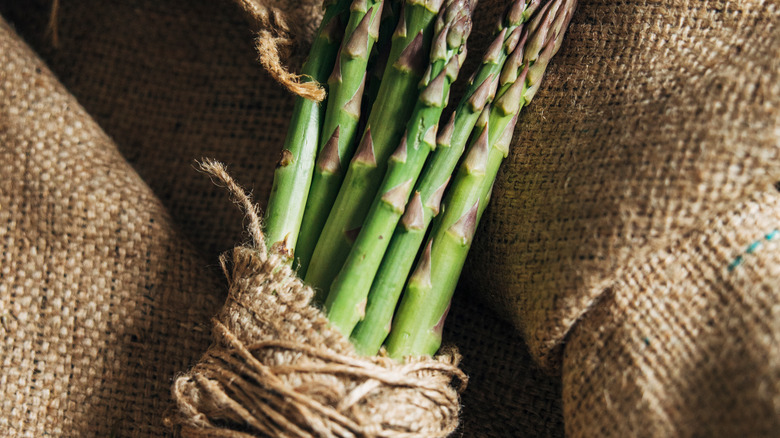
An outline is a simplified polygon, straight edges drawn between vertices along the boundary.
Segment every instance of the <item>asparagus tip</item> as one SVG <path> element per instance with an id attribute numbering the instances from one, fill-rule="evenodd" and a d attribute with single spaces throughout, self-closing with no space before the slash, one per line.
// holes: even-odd
<path id="1" fill-rule="evenodd" d="M 335 61 L 333 70 L 331 74 L 328 79 L 328 83 L 332 84 L 337 83 L 341 83 L 343 79 L 341 71 L 341 48 L 339 48 Z"/>
<path id="2" fill-rule="evenodd" d="M 424 135 L 423 139 L 423 143 L 427 144 L 431 149 L 434 149 L 436 145 L 436 141 L 438 128 L 438 124 L 435 124 L 428 129 Z"/>
<path id="3" fill-rule="evenodd" d="M 518 111 L 507 125 L 501 135 L 499 139 L 495 143 L 494 147 L 503 153 L 504 157 L 508 157 L 509 149 L 514 132 L 515 127 L 518 119 Z"/>
<path id="4" fill-rule="evenodd" d="M 507 52 L 513 52 L 518 46 L 518 44 L 523 45 L 523 44 L 520 44 L 521 38 L 523 36 L 527 35 L 522 26 L 521 26 L 514 29 L 510 35 L 507 41 L 505 47 L 506 45 Z"/>
<path id="5" fill-rule="evenodd" d="M 372 18 L 371 24 L 368 30 L 370 36 L 375 40 L 378 38 L 381 19 L 384 9 L 384 1 L 379 3 L 378 8 L 379 8 L 376 14 L 366 14 L 369 15 L 374 15 L 373 20 Z"/>
<path id="6" fill-rule="evenodd" d="M 350 10 L 353 11 L 363 12 L 367 10 L 368 7 L 367 0 L 353 0 L 353 1 L 350 6 Z"/>
<path id="7" fill-rule="evenodd" d="M 526 1 L 522 0 L 514 1 L 508 8 L 505 14 L 507 25 L 518 25 L 524 21 L 524 13 L 526 9 Z"/>
<path id="8" fill-rule="evenodd" d="M 423 90 L 420 94 L 419 98 L 421 102 L 430 107 L 443 107 L 445 85 L 445 81 L 447 77 L 447 73 L 446 69 L 440 72 Z"/>
<path id="9" fill-rule="evenodd" d="M 335 43 L 341 40 L 343 36 L 344 28 L 341 18 L 341 13 L 332 18 L 325 26 L 320 33 L 320 37 L 323 38 L 332 43 Z"/>
<path id="10" fill-rule="evenodd" d="M 524 103 L 523 93 L 526 87 L 525 80 L 528 71 L 526 67 L 523 71 L 518 79 L 510 85 L 503 94 L 496 99 L 494 106 L 502 111 L 504 116 L 517 113 Z"/>
<path id="11" fill-rule="evenodd" d="M 405 38 L 407 35 L 407 27 L 406 23 L 405 14 L 403 11 L 405 4 L 404 4 L 401 11 L 399 21 L 393 34 L 392 39 L 401 38 Z"/>
<path id="12" fill-rule="evenodd" d="M 433 328 L 432 331 L 440 336 L 443 332 L 443 327 L 451 307 L 451 299 L 445 310 L 441 316 L 439 320 Z"/>

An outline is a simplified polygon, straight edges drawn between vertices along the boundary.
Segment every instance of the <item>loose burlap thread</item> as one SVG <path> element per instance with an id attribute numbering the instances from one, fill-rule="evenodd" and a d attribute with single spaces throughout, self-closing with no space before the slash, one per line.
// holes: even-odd
<path id="1" fill-rule="evenodd" d="M 224 185 L 248 216 L 251 245 L 234 249 L 231 256 L 224 256 L 221 262 L 229 283 L 228 301 L 214 322 L 214 344 L 194 368 L 176 379 L 172 392 L 178 408 L 167 421 L 184 436 L 273 437 L 446 437 L 457 428 L 460 405 L 458 394 L 464 390 L 468 377 L 457 367 L 460 357 L 455 350 L 446 349 L 435 358 L 410 359 L 401 364 L 386 356 L 359 357 L 347 339 L 331 326 L 325 316 L 310 303 L 315 293 L 298 278 L 282 256 L 266 249 L 259 217 L 253 203 L 219 163 L 205 160 L 200 167 Z"/>

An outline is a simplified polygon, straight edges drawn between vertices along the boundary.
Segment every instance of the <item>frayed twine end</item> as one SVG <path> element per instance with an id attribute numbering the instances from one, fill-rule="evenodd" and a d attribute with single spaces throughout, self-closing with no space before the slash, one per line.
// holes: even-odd
<path id="1" fill-rule="evenodd" d="M 276 8 L 267 6 L 256 0 L 237 0 L 241 7 L 260 25 L 261 29 L 256 40 L 256 48 L 258 52 L 260 63 L 271 76 L 291 92 L 299 96 L 319 103 L 326 98 L 326 92 L 318 82 L 312 80 L 309 76 L 292 73 L 282 64 L 281 53 L 293 44 L 293 40 L 283 12 Z"/>
<path id="2" fill-rule="evenodd" d="M 215 185 L 221 186 L 226 188 L 234 202 L 239 205 L 250 222 L 248 229 L 253 241 L 251 245 L 255 248 L 264 248 L 265 242 L 264 234 L 262 230 L 262 224 L 258 207 L 252 202 L 251 197 L 243 189 L 227 172 L 225 166 L 221 163 L 215 160 L 204 158 L 198 163 L 199 170 L 210 176 Z"/>

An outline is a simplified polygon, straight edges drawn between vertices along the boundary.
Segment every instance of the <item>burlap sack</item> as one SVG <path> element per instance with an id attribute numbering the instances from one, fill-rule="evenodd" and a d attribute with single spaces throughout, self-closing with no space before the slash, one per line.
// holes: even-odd
<path id="1" fill-rule="evenodd" d="M 524 333 L 532 353 L 549 369 L 562 369 L 566 430 L 572 435 L 697 435 L 750 436 L 776 434 L 780 415 L 779 363 L 780 331 L 774 313 L 780 304 L 780 255 L 775 237 L 780 224 L 779 196 L 773 185 L 780 180 L 780 19 L 777 2 L 753 1 L 734 2 L 665 0 L 658 2 L 582 2 L 559 54 L 538 96 L 518 123 L 515 145 L 497 185 L 471 258 L 468 289 L 479 290 Z"/>
<path id="2" fill-rule="evenodd" d="M 777 180 L 778 37 L 776 4 L 769 2 L 607 2 L 582 2 L 563 47 L 533 104 L 518 125 L 516 145 L 500 180 L 473 255 L 468 287 L 455 301 L 445 333 L 465 354 L 463 366 L 472 379 L 464 398 L 465 436 L 560 435 L 562 426 L 559 378 L 546 377 L 532 364 L 522 341 L 473 297 L 488 298 L 521 328 L 537 357 L 550 370 L 562 369 L 567 430 L 571 435 L 682 434 L 768 432 L 777 417 L 777 327 L 772 324 L 778 286 L 778 251 L 771 224 L 777 224 L 776 195 L 770 185 Z M 257 70 L 245 19 L 230 2 L 143 1 L 122 3 L 92 1 L 64 2 L 59 12 L 59 50 L 45 33 L 50 4 L 46 1 L 22 2 L 0 1 L 0 11 L 24 35 L 107 133 L 118 140 L 119 150 L 149 184 L 187 236 L 210 260 L 242 239 L 241 217 L 209 182 L 191 170 L 191 159 L 209 155 L 232 164 L 231 172 L 264 200 L 291 106 L 290 96 Z M 128 435 L 161 434 L 160 414 L 172 373 L 203 352 L 202 335 L 186 349 L 160 327 L 154 339 L 130 336 L 131 349 L 105 331 L 90 333 L 109 351 L 132 351 L 107 372 L 98 366 L 104 351 L 94 349 L 74 365 L 83 350 L 81 342 L 43 360 L 28 345 L 52 345 L 47 327 L 57 326 L 60 311 L 16 330 L 34 337 L 27 343 L 10 338 L 2 357 L 12 371 L 29 379 L 3 379 L 3 432 L 36 435 L 36 426 L 65 435 L 121 433 Z M 20 171 L 3 181 L 2 213 L 13 243 L 3 250 L 17 260 L 28 260 L 24 280 L 3 272 L 3 307 L 48 303 L 30 292 L 52 269 L 32 246 L 15 246 L 31 233 L 22 226 L 33 206 L 87 201 L 94 190 L 78 191 L 69 199 L 56 192 L 29 192 L 10 181 L 48 182 L 52 176 Z M 168 306 L 146 301 L 141 315 L 172 332 L 181 329 L 159 310 L 179 311 L 201 320 L 217 311 L 217 299 L 199 304 L 177 292 L 188 284 L 210 284 L 216 278 L 193 259 L 176 261 L 155 248 L 156 260 L 145 265 L 167 275 L 161 294 Z M 30 81 L 8 81 L 20 64 L 1 63 L 3 89 L 34 103 L 49 96 Z M 482 0 L 471 44 L 472 54 L 484 48 L 500 1 Z M 57 279 L 61 301 L 78 310 L 114 296 L 102 287 L 87 300 L 67 290 L 84 290 L 70 280 Z M 82 248 L 92 243 L 76 243 L 62 251 L 82 270 L 97 265 Z M 167 226 L 142 241 L 170 242 L 172 252 L 189 249 Z M 45 386 L 37 381 L 38 367 L 68 370 L 75 375 Z M 48 122 L 40 111 L 13 125 L 49 124 L 52 138 L 66 131 L 64 121 Z M 123 184 L 131 206 L 143 205 L 143 183 Z M 145 283 L 137 276 L 121 281 L 124 296 L 136 297 Z M 0 49 L 21 46 L 14 36 L 4 31 Z M 2 144 L 12 152 L 31 147 L 24 139 Z M 4 98 L 0 100 L 5 121 L 18 118 Z M 112 309 L 138 308 L 131 299 L 121 299 Z M 49 224 L 70 224 L 68 216 L 49 215 Z M 109 312 L 92 313 L 95 327 L 109 319 Z M 50 175 L 82 173 L 71 165 Z M 103 168 L 127 171 L 119 159 Z M 40 65 L 26 51 L 22 65 Z M 40 401 L 79 400 L 66 406 Z M 168 342 L 161 351 L 155 341 Z"/>
<path id="3" fill-rule="evenodd" d="M 62 249 L 62 257 L 72 262 L 57 262 L 56 270 L 82 269 L 79 277 L 58 277 L 56 295 L 70 310 L 93 314 L 92 327 L 104 327 L 118 315 L 130 314 L 134 319 L 126 324 L 147 329 L 120 336 L 121 325 L 111 332 L 85 329 L 103 349 L 82 350 L 78 342 L 60 345 L 49 336 L 60 312 L 53 310 L 22 326 L 26 339 L 10 338 L 0 357 L 7 364 L 5 374 L 35 376 L 40 365 L 69 372 L 51 383 L 9 379 L 0 381 L 0 435 L 111 436 L 165 436 L 161 423 L 174 375 L 185 370 L 206 351 L 209 319 L 221 308 L 226 287 L 216 259 L 221 253 L 246 240 L 244 219 L 222 190 L 192 168 L 194 160 L 206 156 L 226 162 L 233 177 L 253 190 L 256 201 L 265 202 L 293 98 L 260 70 L 246 16 L 231 1 L 195 1 L 61 2 L 58 17 L 58 47 L 54 48 L 47 29 L 51 3 L 46 0 L 23 2 L 2 0 L 0 12 L 35 49 L 75 98 L 67 95 L 44 65 L 5 26 L 0 41 L 0 54 L 19 53 L 20 62 L 0 62 L 0 87 L 38 109 L 21 120 L 5 99 L 0 100 L 1 119 L 19 126 L 49 126 L 45 137 L 71 162 L 50 172 L 68 182 L 75 175 L 91 184 L 65 197 L 64 191 L 30 192 L 23 188 L 47 176 L 31 172 L 3 173 L 2 224 L 23 223 L 31 205 L 90 205 L 98 217 L 131 204 L 137 214 L 155 220 L 156 227 L 138 237 L 118 228 L 105 230 L 105 240 L 126 236 L 108 251 L 86 258 L 84 248 L 92 245 L 93 234 L 71 232 L 71 245 Z M 469 376 L 469 389 L 462 395 L 462 435 L 504 437 L 521 433 L 533 436 L 561 436 L 563 429 L 559 378 L 546 376 L 533 362 L 521 337 L 471 294 L 457 295 L 445 331 L 445 340 L 458 346 L 463 356 L 461 367 Z M 77 140 L 60 143 L 68 124 L 43 112 L 50 94 L 66 103 L 90 135 L 108 151 L 93 168 L 116 175 L 134 174 L 122 157 L 139 173 L 113 192 L 83 168 Z M 42 283 L 51 267 L 30 246 L 16 247 L 29 233 L 28 228 L 10 225 L 3 229 L 14 239 L 8 257 L 32 262 L 24 264 L 25 278 L 1 276 L 3 309 L 42 301 L 26 289 Z M 87 297 L 75 293 L 94 266 L 119 264 L 126 268 L 88 277 L 97 283 L 117 286 L 94 289 Z M 12 154 L 32 148 L 26 139 L 3 140 L 1 148 L 22 164 L 27 157 Z M 57 351 L 41 361 L 35 350 L 23 349 L 27 339 L 31 345 L 45 344 Z M 93 206 L 97 187 L 124 197 Z M 70 217 L 51 214 L 46 219 L 53 225 L 75 230 Z M 112 302 L 111 312 L 90 313 L 91 302 Z M 151 269 L 167 280 L 155 281 L 151 296 L 145 269 Z M 117 355 L 110 369 L 99 365 L 107 353 Z M 494 21 L 485 10 L 477 18 L 484 28 Z M 178 319 L 198 320 L 193 333 Z M 80 105 L 117 144 L 111 144 Z M 35 76 L 25 74 L 37 67 L 43 72 Z M 139 256 L 120 259 L 116 252 Z M 193 246 L 202 257 L 191 256 Z M 161 201 L 155 201 L 146 184 Z M 179 319 L 167 315 L 180 311 Z"/>
<path id="4" fill-rule="evenodd" d="M 0 436 L 151 436 L 164 434 L 160 413 L 168 406 L 171 377 L 194 361 L 208 344 L 209 320 L 220 300 L 220 289 L 204 264 L 177 233 L 165 209 L 117 151 L 113 143 L 6 24 L 0 20 L 0 151 L 2 174 L 0 181 L 0 232 L 2 255 L 0 278 L 0 331 L 5 339 L 0 350 L 3 371 L 0 380 Z"/>

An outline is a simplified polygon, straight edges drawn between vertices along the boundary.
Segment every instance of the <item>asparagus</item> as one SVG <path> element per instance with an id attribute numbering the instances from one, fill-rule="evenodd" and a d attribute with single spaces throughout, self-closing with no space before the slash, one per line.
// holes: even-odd
<path id="1" fill-rule="evenodd" d="M 266 241 L 269 247 L 286 255 L 291 258 L 300 227 L 307 196 L 311 182 L 319 139 L 319 134 L 322 118 L 323 104 L 306 99 L 302 97 L 297 97 L 287 135 L 275 173 L 265 218 Z M 344 27 L 342 23 L 342 15 L 347 10 L 350 0 L 325 0 L 324 5 L 324 14 L 311 48 L 309 57 L 302 67 L 302 75 L 309 80 L 324 83 L 333 67 Z"/>
<path id="2" fill-rule="evenodd" d="M 341 270 L 331 286 L 325 307 L 328 318 L 332 325 L 348 335 L 363 316 L 362 310 L 366 308 L 366 299 L 372 281 L 394 229 L 403 212 L 413 186 L 422 169 L 429 152 L 435 147 L 436 132 L 441 114 L 447 103 L 450 87 L 456 78 L 466 54 L 465 44 L 471 29 L 471 8 L 469 0 L 450 0 L 440 11 L 436 20 L 434 41 L 431 50 L 429 67 L 421 83 L 422 89 L 400 145 L 389 159 L 387 172 L 360 231 Z"/>
<path id="3" fill-rule="evenodd" d="M 426 246 L 415 271 L 409 280 L 387 341 L 388 355 L 397 358 L 412 355 L 433 355 L 440 347 L 442 328 L 457 281 L 477 226 L 485 207 L 501 162 L 507 156 L 519 110 L 530 102 L 536 92 L 548 62 L 560 46 L 562 39 L 577 0 L 555 0 L 543 7 L 528 27 L 529 35 L 524 46 L 520 44 L 501 71 L 499 91 L 480 134 L 471 145 L 444 202 L 443 214 L 436 219 Z"/>
<path id="4" fill-rule="evenodd" d="M 389 333 L 394 310 L 414 261 L 414 257 L 421 245 L 432 218 L 438 214 L 443 193 L 458 162 L 478 118 L 487 104 L 493 99 L 498 83 L 498 77 L 507 58 L 520 43 L 523 25 L 530 17 L 529 11 L 538 6 L 535 1 L 516 0 L 508 5 L 498 23 L 495 38 L 483 58 L 482 63 L 475 72 L 463 97 L 453 113 L 453 117 L 439 135 L 437 148 L 422 175 L 400 224 L 390 240 L 390 245 L 382 260 L 369 292 L 365 318 L 358 324 L 352 334 L 352 341 L 360 353 L 368 355 L 376 353 Z"/>
<path id="5" fill-rule="evenodd" d="M 378 95 L 382 77 L 389 59 L 393 32 L 398 23 L 402 2 L 401 0 L 385 0 L 385 5 L 383 8 L 380 24 L 379 38 L 374 46 L 374 52 L 369 60 L 368 72 L 362 106 L 361 120 L 362 124 L 360 131 L 364 130 L 368 115 Z"/>
<path id="6" fill-rule="evenodd" d="M 388 157 L 400 140 L 418 94 L 417 85 L 424 73 L 432 32 L 433 19 L 441 6 L 442 0 L 407 0 L 393 38 L 389 59 L 381 84 L 358 149 L 350 163 L 348 170 L 312 255 L 305 277 L 306 282 L 317 289 L 319 302 L 326 296 L 328 289 L 347 256 L 351 243 L 355 238 L 385 172 Z"/>
<path id="7" fill-rule="evenodd" d="M 308 194 L 295 252 L 301 275 L 306 271 L 309 259 L 343 177 L 342 162 L 349 159 L 353 152 L 366 76 L 366 67 L 371 50 L 378 37 L 379 25 L 383 4 L 382 0 L 354 0 L 350 6 L 350 16 L 333 70 L 328 80 L 329 90 L 328 102 L 320 141 L 319 154 Z"/>

